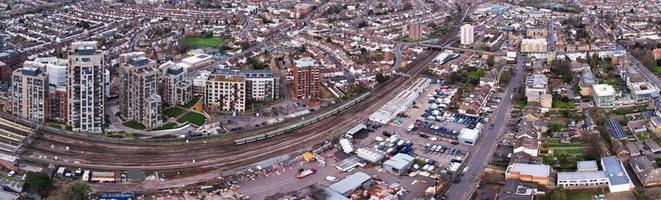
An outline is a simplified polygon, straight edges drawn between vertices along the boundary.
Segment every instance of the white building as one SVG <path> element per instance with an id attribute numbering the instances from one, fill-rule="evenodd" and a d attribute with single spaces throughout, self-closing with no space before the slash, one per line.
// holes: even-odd
<path id="1" fill-rule="evenodd" d="M 522 39 L 521 44 L 520 51 L 524 53 L 534 53 L 547 52 L 548 47 L 548 43 L 546 39 L 544 38 L 537 38 L 535 39 Z"/>
<path id="2" fill-rule="evenodd" d="M 458 137 L 458 141 L 461 143 L 470 145 L 474 145 L 477 141 L 479 137 L 479 131 L 478 129 L 474 129 L 464 128 L 460 130 L 460 133 Z"/>
<path id="3" fill-rule="evenodd" d="M 381 152 L 372 150 L 365 148 L 360 148 L 356 150 L 356 153 L 357 157 L 372 163 L 378 163 L 382 161 L 385 156 L 385 154 Z"/>
<path id="4" fill-rule="evenodd" d="M 596 107 L 614 107 L 615 105 L 615 91 L 613 87 L 607 84 L 594 84 L 593 86 L 592 84 L 593 100 Z"/>
<path id="5" fill-rule="evenodd" d="M 608 157 L 601 157 L 601 164 L 605 173 L 607 174 L 608 180 L 608 187 L 611 193 L 617 192 L 621 192 L 633 190 L 634 186 L 632 182 L 621 161 L 615 156 L 610 156 Z"/>
<path id="6" fill-rule="evenodd" d="M 462 45 L 469 45 L 473 44 L 474 40 L 474 27 L 470 24 L 466 24 L 462 26 L 461 25 L 460 41 Z"/>
<path id="7" fill-rule="evenodd" d="M 541 74 L 536 74 L 526 77 L 525 84 L 526 88 L 525 89 L 525 94 L 529 102 L 530 101 L 540 101 L 543 96 L 547 94 L 548 79 L 545 75 Z"/>
<path id="8" fill-rule="evenodd" d="M 597 188 L 606 187 L 608 186 L 609 181 L 608 175 L 603 171 L 579 171 L 575 172 L 557 172 L 557 185 L 567 189 Z"/>

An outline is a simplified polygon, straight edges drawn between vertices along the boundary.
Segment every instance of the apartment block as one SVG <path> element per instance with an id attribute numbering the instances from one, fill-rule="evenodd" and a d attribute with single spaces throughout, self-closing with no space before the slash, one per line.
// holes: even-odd
<path id="1" fill-rule="evenodd" d="M 279 86 L 279 79 L 273 75 L 273 73 L 269 70 L 221 70 L 221 74 L 228 75 L 240 75 L 245 77 L 246 83 L 246 95 L 248 99 L 259 101 L 270 101 L 279 98 L 279 94 L 278 90 Z"/>
<path id="2" fill-rule="evenodd" d="M 101 133 L 104 120 L 104 95 L 105 91 L 104 78 L 104 69 L 105 61 L 102 51 L 97 48 L 97 42 L 93 41 L 86 41 L 82 42 L 75 42 L 71 43 L 68 53 L 69 62 L 67 76 L 67 84 L 68 108 L 67 106 L 68 118 L 67 123 L 71 126 L 73 131 L 78 132 L 84 132 Z"/>
<path id="3" fill-rule="evenodd" d="M 320 96 L 320 71 L 319 66 L 313 58 L 309 57 L 305 57 L 295 61 L 295 65 L 293 68 L 293 82 L 295 95 L 296 99 L 318 99 Z"/>
<path id="4" fill-rule="evenodd" d="M 120 112 L 128 119 L 136 121 L 142 124 L 146 127 L 153 127 L 161 123 L 162 101 L 159 91 L 161 90 L 160 72 L 156 67 L 155 62 L 143 56 L 133 56 L 128 59 L 127 63 L 122 63 L 120 71 Z"/>
<path id="5" fill-rule="evenodd" d="M 48 92 L 48 76 L 42 72 L 41 68 L 28 66 L 15 70 L 12 74 L 12 82 L 11 86 L 12 98 L 11 97 L 12 105 L 12 114 L 15 116 L 37 122 L 45 122 L 48 118 L 49 105 Z"/>
<path id="6" fill-rule="evenodd" d="M 521 46 L 520 51 L 524 53 L 532 53 L 547 52 L 548 48 L 548 43 L 546 39 L 544 38 L 537 38 L 533 39 L 523 39 L 521 42 Z"/>
<path id="7" fill-rule="evenodd" d="M 193 92 L 192 85 L 185 80 L 186 71 L 183 66 L 178 65 L 172 62 L 168 62 L 163 64 L 159 67 L 162 72 L 162 94 L 163 100 L 166 104 L 171 105 L 185 104 L 192 100 Z"/>
<path id="8" fill-rule="evenodd" d="M 460 32 L 460 41 L 462 45 L 470 45 L 474 43 L 474 27 L 470 24 L 463 24 L 465 25 L 461 26 Z"/>
<path id="9" fill-rule="evenodd" d="M 408 31 L 408 35 L 410 39 L 418 39 L 422 37 L 422 26 L 420 23 L 416 22 L 409 22 L 407 26 Z"/>
<path id="10" fill-rule="evenodd" d="M 592 94 L 594 103 L 596 107 L 614 107 L 615 105 L 615 91 L 613 87 L 609 85 L 605 84 L 595 84 L 593 85 L 592 86 Z"/>
<path id="11" fill-rule="evenodd" d="M 214 75 L 207 80 L 206 87 L 205 102 L 207 109 L 214 111 L 220 111 L 241 112 L 245 111 L 246 95 L 246 80 L 245 76 L 239 75 Z"/>

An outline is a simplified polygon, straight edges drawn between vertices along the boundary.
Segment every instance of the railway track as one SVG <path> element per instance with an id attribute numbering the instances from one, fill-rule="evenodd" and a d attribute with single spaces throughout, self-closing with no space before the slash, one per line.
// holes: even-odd
<path id="1" fill-rule="evenodd" d="M 192 143 L 169 144 L 144 142 L 134 143 L 102 140 L 97 138 L 65 133 L 44 128 L 40 129 L 40 134 L 35 135 L 32 142 L 24 146 L 22 159 L 29 161 L 83 168 L 110 170 L 170 170 L 200 167 L 212 167 L 222 169 L 232 169 L 267 159 L 274 156 L 286 154 L 298 150 L 303 149 L 340 135 L 354 125 L 364 120 L 386 102 L 422 74 L 428 68 L 424 67 L 441 51 L 437 50 L 427 50 L 413 62 L 403 71 L 411 77 L 393 77 L 364 100 L 357 103 L 344 111 L 289 133 L 258 141 L 244 144 L 239 146 L 234 145 L 233 141 L 246 136 L 241 134 L 233 136 L 220 138 L 204 138 Z M 444 45 L 452 41 L 449 36 L 438 42 Z M 454 28 L 448 35 L 453 36 L 457 34 L 458 29 Z"/>

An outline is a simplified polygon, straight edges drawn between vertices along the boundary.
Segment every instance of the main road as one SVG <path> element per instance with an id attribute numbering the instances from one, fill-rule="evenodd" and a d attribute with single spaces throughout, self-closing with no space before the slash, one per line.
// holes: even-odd
<path id="1" fill-rule="evenodd" d="M 476 187 L 480 180 L 481 175 L 485 169 L 493 154 L 501 137 L 504 132 L 506 121 L 509 117 L 510 109 L 511 111 L 512 100 L 511 96 L 515 89 L 519 88 L 523 80 L 524 73 L 523 68 L 526 59 L 525 55 L 518 57 L 515 75 L 510 81 L 505 91 L 505 97 L 503 97 L 500 105 L 497 110 L 491 118 L 492 119 L 487 127 L 492 127 L 487 129 L 482 133 L 481 137 L 475 147 L 475 149 L 467 161 L 467 171 L 465 172 L 461 182 L 451 185 L 446 195 L 450 199 L 455 199 L 459 200 L 468 199 Z"/>

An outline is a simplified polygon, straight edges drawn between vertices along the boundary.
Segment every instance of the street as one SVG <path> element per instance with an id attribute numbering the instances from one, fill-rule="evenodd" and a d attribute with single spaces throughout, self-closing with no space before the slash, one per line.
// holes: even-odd
<path id="1" fill-rule="evenodd" d="M 476 187 L 480 180 L 481 175 L 489 161 L 491 156 L 495 150 L 498 142 L 501 136 L 504 132 L 506 121 L 509 117 L 509 113 L 511 108 L 512 102 L 511 96 L 515 88 L 519 88 L 523 81 L 524 75 L 523 67 L 526 60 L 526 56 L 519 56 L 516 68 L 516 73 L 506 89 L 505 96 L 497 110 L 491 118 L 490 124 L 485 127 L 495 126 L 483 132 L 476 145 L 475 149 L 469 157 L 466 164 L 469 168 L 465 173 L 460 183 L 451 185 L 446 195 L 450 199 L 455 199 L 459 200 L 468 199 Z"/>

